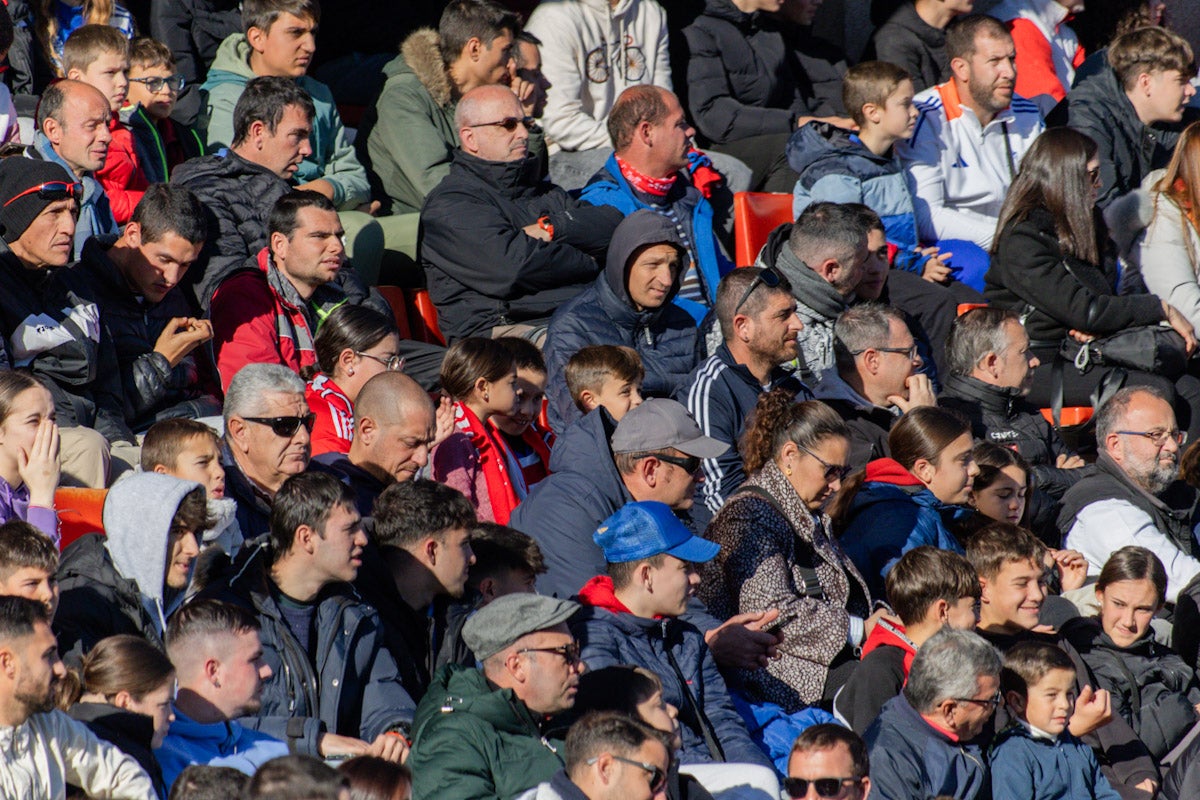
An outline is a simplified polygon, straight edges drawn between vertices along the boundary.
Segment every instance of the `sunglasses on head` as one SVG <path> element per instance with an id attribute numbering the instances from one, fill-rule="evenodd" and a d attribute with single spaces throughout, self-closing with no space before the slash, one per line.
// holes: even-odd
<path id="1" fill-rule="evenodd" d="M 308 432 L 312 432 L 315 422 L 316 413 L 310 412 L 303 416 L 251 417 L 242 417 L 242 419 L 270 427 L 275 435 L 284 438 L 291 438 L 298 430 L 303 425 Z"/>
<path id="2" fill-rule="evenodd" d="M 14 196 L 4 203 L 2 207 L 7 207 L 20 198 L 34 194 L 45 200 L 54 201 L 83 196 L 83 184 L 64 181 L 48 181 L 25 190 Z"/>
<path id="3" fill-rule="evenodd" d="M 734 309 L 733 315 L 736 315 L 741 308 L 747 301 L 751 295 L 760 284 L 774 289 L 780 285 L 780 275 L 771 267 L 762 268 L 758 275 L 753 279 L 741 297 Z"/>
<path id="4" fill-rule="evenodd" d="M 158 77 L 130 78 L 129 82 L 137 82 L 143 84 L 150 93 L 157 93 L 167 88 L 176 93 L 181 91 L 185 84 L 185 77 L 181 74 L 175 74 L 167 77 Z"/>
<path id="5" fill-rule="evenodd" d="M 498 121 L 477 124 L 466 126 L 471 128 L 482 127 L 499 127 L 508 132 L 514 132 L 518 125 L 523 125 L 528 131 L 534 123 L 533 117 L 508 117 Z"/>
<path id="6" fill-rule="evenodd" d="M 853 778 L 822 778 L 811 780 L 799 778 L 784 778 L 783 783 L 782 800 L 796 800 L 807 797 L 809 785 L 814 787 L 818 796 L 824 798 L 836 798 L 840 796 L 844 788 L 861 783 L 861 779 Z"/>
<path id="7" fill-rule="evenodd" d="M 660 768 L 654 765 L 619 756 L 610 753 L 611 758 L 617 761 L 640 768 L 649 775 L 649 788 L 652 794 L 657 795 L 665 788 L 667 777 L 666 773 Z M 590 767 L 599 761 L 599 757 L 593 757 L 585 761 Z"/>

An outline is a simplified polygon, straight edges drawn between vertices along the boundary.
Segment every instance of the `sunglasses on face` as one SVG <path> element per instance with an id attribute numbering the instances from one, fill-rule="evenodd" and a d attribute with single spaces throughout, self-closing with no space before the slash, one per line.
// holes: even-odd
<path id="1" fill-rule="evenodd" d="M 517 651 L 518 653 L 541 652 L 557 654 L 563 658 L 569 665 L 579 663 L 581 654 L 581 646 L 576 642 L 572 642 L 558 647 L 550 648 L 525 648 Z"/>
<path id="2" fill-rule="evenodd" d="M 81 197 L 83 193 L 83 184 L 61 181 L 49 181 L 25 190 L 19 193 L 4 203 L 2 207 L 7 207 L 20 198 L 34 194 L 37 194 L 40 199 L 51 201 L 56 201 L 71 198 Z"/>
<path id="3" fill-rule="evenodd" d="M 482 127 L 498 127 L 502 128 L 507 132 L 511 132 L 515 131 L 518 125 L 523 125 L 528 131 L 534 122 L 533 117 L 510 117 L 494 122 L 482 123 L 466 126 L 471 128 Z"/>
<path id="4" fill-rule="evenodd" d="M 849 465 L 838 465 L 827 462 L 823 459 L 807 448 L 797 445 L 798 449 L 809 455 L 821 465 L 825 469 L 824 478 L 826 482 L 831 482 L 835 480 L 844 480 L 854 468 Z"/>
<path id="5" fill-rule="evenodd" d="M 274 434 L 283 438 L 292 438 L 303 424 L 308 433 L 312 432 L 315 422 L 315 413 L 311 412 L 303 416 L 253 417 L 241 417 L 247 421 L 269 426 Z"/>
<path id="6" fill-rule="evenodd" d="M 760 284 L 772 289 L 780 286 L 780 275 L 771 267 L 766 267 L 752 280 L 735 307 L 733 314 L 736 315 L 741 308 Z"/>
<path id="7" fill-rule="evenodd" d="M 663 770 L 654 765 L 619 756 L 610 753 L 610 757 L 617 761 L 637 767 L 649 774 L 649 789 L 653 795 L 657 795 L 666 787 L 667 775 Z M 585 762 L 590 766 L 596 764 L 600 757 L 592 757 Z"/>
<path id="8" fill-rule="evenodd" d="M 818 796 L 824 798 L 836 798 L 840 796 L 845 788 L 862 783 L 860 778 L 822 778 L 811 780 L 799 778 L 784 778 L 783 785 L 782 800 L 796 800 L 807 797 L 810 784 L 814 787 Z"/>
<path id="9" fill-rule="evenodd" d="M 158 77 L 130 78 L 129 82 L 137 82 L 143 84 L 150 93 L 157 93 L 166 88 L 173 92 L 177 93 L 181 91 L 185 84 L 185 77 L 181 74 L 175 74 L 168 77 Z"/>
<path id="10" fill-rule="evenodd" d="M 671 464 L 680 468 L 685 471 L 688 475 L 695 475 L 700 468 L 702 461 L 700 457 L 692 456 L 680 457 L 657 454 L 654 456 L 660 461 Z"/>

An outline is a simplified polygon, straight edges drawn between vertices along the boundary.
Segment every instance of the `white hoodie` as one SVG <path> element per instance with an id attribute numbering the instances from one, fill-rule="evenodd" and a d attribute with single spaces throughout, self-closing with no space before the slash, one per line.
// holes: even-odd
<path id="1" fill-rule="evenodd" d="M 651 84 L 671 90 L 666 13 L 656 0 L 618 0 L 614 8 L 605 0 L 558 0 L 538 4 L 525 28 L 541 40 L 542 71 L 551 84 L 542 125 L 552 150 L 578 151 L 612 146 L 606 126 L 607 116 L 619 94 L 629 86 Z"/>

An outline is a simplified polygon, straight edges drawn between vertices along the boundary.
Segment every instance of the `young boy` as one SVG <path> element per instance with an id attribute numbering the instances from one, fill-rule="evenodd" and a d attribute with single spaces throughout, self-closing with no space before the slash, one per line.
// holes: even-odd
<path id="1" fill-rule="evenodd" d="M 619 422 L 630 409 L 640 406 L 643 400 L 640 389 L 645 374 L 641 360 L 636 351 L 629 347 L 612 345 L 593 345 L 581 349 L 568 361 L 565 371 L 565 378 L 570 395 L 578 410 L 585 414 L 602 405 L 614 420 Z"/>
<path id="2" fill-rule="evenodd" d="M 47 536 L 26 521 L 12 520 L 0 526 L 0 595 L 19 596 L 45 603 L 52 620 L 60 598 L 56 574 L 59 559 L 57 548 Z"/>
<path id="3" fill-rule="evenodd" d="M 174 57 L 167 45 L 147 37 L 134 39 L 130 48 L 127 124 L 143 157 L 140 164 L 149 183 L 166 182 L 175 166 L 191 158 L 206 155 L 202 137 L 193 129 L 170 118 L 185 81 L 177 71 Z"/>
<path id="4" fill-rule="evenodd" d="M 149 182 L 140 165 L 131 131 L 120 119 L 119 113 L 124 105 L 128 93 L 129 42 L 119 30 L 108 25 L 92 24 L 80 27 L 69 36 L 63 50 L 63 70 L 67 78 L 90 84 L 103 93 L 109 101 L 112 117 L 109 126 L 112 138 L 104 166 L 94 174 L 107 195 L 117 225 L 123 225 L 129 221 Z"/>
<path id="5" fill-rule="evenodd" d="M 204 532 L 202 543 L 206 548 L 214 545 L 231 557 L 235 555 L 243 540 L 236 518 L 237 502 L 225 496 L 225 471 L 221 462 L 221 440 L 210 427 L 199 421 L 185 418 L 174 418 L 155 423 L 146 433 L 141 450 L 141 468 L 143 472 L 153 472 L 199 483 L 205 488 L 209 513 L 214 525 Z"/>
<path id="6" fill-rule="evenodd" d="M 1092 800 L 1117 800 L 1120 796 L 1102 773 L 1092 749 L 1068 732 L 1068 725 L 1075 706 L 1075 668 L 1069 655 L 1060 648 L 1047 642 L 1027 641 L 1014 646 L 1005 654 L 1001 680 L 1001 691 L 1015 723 L 1000 733 L 993 745 L 990 756 L 992 800 L 1048 800 L 1052 798 L 1088 798 Z"/>
<path id="7" fill-rule="evenodd" d="M 978 619 L 977 613 L 981 589 L 975 570 L 962 555 L 924 545 L 907 552 L 888 573 L 885 586 L 889 604 L 904 624 L 899 627 L 881 619 L 863 645 L 861 663 L 835 698 L 834 709 L 836 716 L 861 735 L 880 712 L 884 703 L 899 694 L 905 683 L 916 651 L 929 637 L 946 626 L 962 630 L 974 630 Z"/>
<path id="8" fill-rule="evenodd" d="M 897 248 L 893 266 L 916 273 L 932 282 L 947 282 L 953 273 L 946 260 L 951 254 L 938 254 L 936 248 L 920 248 L 914 202 L 901 165 L 893 150 L 894 142 L 911 137 L 919 114 L 913 104 L 914 86 L 908 72 L 888 62 L 862 62 L 849 70 L 843 80 L 843 99 L 848 113 L 859 128 L 858 132 L 847 131 L 819 121 L 810 122 L 793 135 L 787 146 L 788 162 L 799 175 L 794 191 L 794 217 L 814 202 L 861 203 L 875 211 L 884 221 L 888 242 Z"/>
<path id="9" fill-rule="evenodd" d="M 513 477 L 513 486 L 519 500 L 523 500 L 534 486 L 549 474 L 550 449 L 553 445 L 554 433 L 542 428 L 538 422 L 542 409 L 547 381 L 547 369 L 540 350 L 529 340 L 512 337 L 502 337 L 497 340 L 510 354 L 517 366 L 517 390 L 519 401 L 518 409 L 515 415 L 496 415 L 491 418 L 491 423 L 500 433 L 507 450 L 505 454 L 509 475 Z"/>

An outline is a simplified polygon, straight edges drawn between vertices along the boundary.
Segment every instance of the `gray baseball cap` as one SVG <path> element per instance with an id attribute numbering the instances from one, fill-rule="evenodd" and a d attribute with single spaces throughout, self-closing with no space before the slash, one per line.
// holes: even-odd
<path id="1" fill-rule="evenodd" d="M 660 398 L 651 398 L 627 412 L 618 424 L 611 440 L 613 453 L 624 453 L 663 450 L 673 448 L 685 454 L 702 458 L 717 458 L 729 449 L 729 445 L 704 435 L 694 419 L 684 406 L 675 400 Z"/>
<path id="2" fill-rule="evenodd" d="M 481 661 L 505 649 L 524 636 L 542 630 L 551 628 L 565 622 L 579 610 L 580 606 L 575 602 L 529 593 L 517 593 L 503 596 L 488 604 L 471 616 L 462 628 L 462 639 L 473 652 L 477 660 Z"/>

